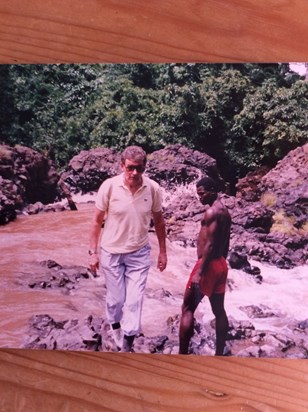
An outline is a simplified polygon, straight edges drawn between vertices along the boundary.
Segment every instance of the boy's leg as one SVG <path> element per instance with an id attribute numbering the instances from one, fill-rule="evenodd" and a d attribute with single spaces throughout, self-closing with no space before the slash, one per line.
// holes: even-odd
<path id="1" fill-rule="evenodd" d="M 224 307 L 224 299 L 225 293 L 219 294 L 213 294 L 209 299 L 211 304 L 212 310 L 216 320 L 216 349 L 215 356 L 222 356 L 224 352 L 225 344 L 226 339 L 229 325 L 228 324 L 228 319 Z"/>
<path id="2" fill-rule="evenodd" d="M 199 284 L 195 283 L 191 283 L 189 287 L 187 287 L 184 294 L 184 298 L 182 308 L 182 314 L 180 322 L 179 341 L 180 339 L 179 354 L 187 354 L 188 352 L 190 340 L 193 335 L 194 317 L 194 312 L 204 296 L 201 291 Z"/>

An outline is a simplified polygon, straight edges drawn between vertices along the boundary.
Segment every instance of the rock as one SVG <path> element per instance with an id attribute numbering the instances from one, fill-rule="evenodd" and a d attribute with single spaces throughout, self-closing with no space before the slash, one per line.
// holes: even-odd
<path id="1" fill-rule="evenodd" d="M 17 144 L 14 148 L 6 145 L 0 145 L 0 224 L 4 224 L 16 218 L 17 211 L 22 209 L 25 205 L 39 202 L 46 204 L 53 202 L 58 195 L 57 184 L 59 177 L 51 161 L 39 153 L 29 148 Z"/>
<path id="2" fill-rule="evenodd" d="M 236 197 L 220 193 L 220 197 L 229 210 L 232 218 L 230 246 L 230 258 L 237 247 L 249 258 L 273 264 L 280 268 L 289 268 L 307 263 L 308 257 L 308 232 L 307 227 L 308 183 L 308 144 L 293 150 L 271 170 L 262 168 L 240 180 Z M 17 213 L 28 204 L 23 213 L 29 214 L 62 210 L 67 208 L 61 206 L 45 204 L 47 187 L 53 186 L 52 197 L 61 189 L 56 188 L 58 182 L 69 202 L 71 210 L 77 208 L 72 202 L 71 192 L 79 192 L 86 193 L 96 191 L 104 180 L 120 173 L 120 153 L 114 149 L 100 148 L 83 151 L 72 159 L 59 180 L 50 163 L 39 154 L 24 147 L 11 148 L 1 145 L 0 157 L 0 224 L 4 224 L 15 218 Z M 160 183 L 164 189 L 164 212 L 167 233 L 169 240 L 178 242 L 183 246 L 195 246 L 204 209 L 195 195 L 195 182 L 205 174 L 209 174 L 215 181 L 223 192 L 225 185 L 219 174 L 215 160 L 203 153 L 176 144 L 154 152 L 148 155 L 146 174 Z M 248 273 L 254 275 L 259 283 L 262 279 L 258 268 L 247 264 L 242 267 Z"/>
<path id="3" fill-rule="evenodd" d="M 282 243 L 288 250 L 299 251 L 296 255 L 297 264 L 303 264 L 307 261 L 308 253 L 308 234 L 307 227 L 308 205 L 308 144 L 307 144 L 292 151 L 279 162 L 274 169 L 270 170 L 260 181 L 259 188 L 262 194 L 261 199 L 264 204 L 268 204 L 270 208 L 274 211 L 273 219 L 274 221 L 271 230 L 272 241 L 276 243 Z M 289 253 L 292 262 L 296 253 Z"/>
<path id="4" fill-rule="evenodd" d="M 65 172 L 61 176 L 61 180 L 69 189 L 73 193 L 87 193 L 93 191 L 97 191 L 102 182 L 108 178 L 116 175 L 121 172 L 120 165 L 120 153 L 113 149 L 105 148 L 98 148 L 87 151 L 82 151 L 77 155 L 72 158 Z"/>
<path id="5" fill-rule="evenodd" d="M 236 197 L 246 200 L 248 202 L 254 202 L 260 200 L 261 195 L 261 191 L 259 187 L 260 182 L 262 177 L 269 171 L 269 167 L 263 166 L 256 170 L 247 174 L 244 178 L 239 179 L 236 185 Z"/>
<path id="6" fill-rule="evenodd" d="M 169 187 L 179 184 L 187 184 L 201 177 L 205 174 L 209 174 L 221 187 L 225 186 L 223 180 L 220 176 L 214 159 L 203 153 L 189 149 L 179 144 L 175 144 L 154 152 L 148 155 L 147 162 L 146 174 L 151 178 L 159 183 L 164 187 Z M 72 192 L 78 192 L 85 193 L 97 190 L 102 182 L 106 179 L 116 175 L 121 172 L 120 163 L 120 153 L 113 149 L 103 148 L 99 148 L 81 152 L 70 161 L 67 170 L 61 175 L 61 179 L 69 187 Z"/>
<path id="7" fill-rule="evenodd" d="M 197 180 L 206 175 L 212 177 L 222 191 L 225 184 L 218 171 L 217 165 L 215 160 L 206 154 L 198 151 L 190 149 L 179 144 L 174 144 L 160 150 L 155 151 L 148 155 L 148 159 L 146 172 L 149 177 L 158 182 L 161 186 L 170 188 L 176 185 L 188 184 Z"/>
<path id="8" fill-rule="evenodd" d="M 308 331 L 308 319 L 305 320 L 300 322 L 299 322 L 298 326 L 299 330 L 303 331 L 307 329 Z"/>
<path id="9" fill-rule="evenodd" d="M 223 200 L 230 212 L 232 219 L 233 229 L 239 227 L 245 231 L 256 233 L 269 233 L 273 223 L 273 216 L 274 212 L 260 202 L 248 202 L 242 199 L 236 199 L 229 197 L 225 196 Z"/>
<path id="10" fill-rule="evenodd" d="M 48 260 L 39 262 L 40 265 L 44 267 L 46 267 L 50 269 L 53 268 L 62 269 L 62 266 L 56 262 L 50 259 Z"/>
<path id="11" fill-rule="evenodd" d="M 263 198 L 263 202 L 269 202 L 273 207 L 278 208 L 298 205 L 299 209 L 304 209 L 307 207 L 308 197 L 308 183 L 307 179 L 308 153 L 308 144 L 291 151 L 281 160 L 277 163 L 276 167 L 271 170 L 266 174 L 262 178 L 259 185 L 259 189 Z"/>
<path id="12" fill-rule="evenodd" d="M 271 170 L 264 173 L 267 169 L 262 169 L 253 174 L 249 174 L 245 179 L 239 180 L 238 187 L 237 199 L 226 200 L 232 217 L 232 226 L 231 247 L 236 245 L 245 248 L 247 255 L 259 260 L 270 262 L 278 267 L 287 269 L 297 265 L 306 264 L 308 257 L 308 235 L 307 226 L 308 204 L 308 144 L 307 144 L 292 151 Z M 253 238 L 249 232 L 254 232 Z"/>
<path id="13" fill-rule="evenodd" d="M 260 276 L 261 271 L 260 268 L 251 265 L 248 260 L 246 254 L 239 251 L 240 247 L 236 245 L 235 249 L 230 251 L 229 256 L 229 263 L 231 268 L 243 270 L 245 272 L 254 276 L 258 282 L 259 283 L 261 283 L 263 279 L 261 275 Z"/>
<path id="14" fill-rule="evenodd" d="M 270 308 L 264 305 L 260 305 L 260 307 L 254 305 L 250 305 L 244 307 L 240 306 L 239 309 L 246 313 L 248 317 L 253 319 L 256 318 L 263 318 L 274 317 L 279 316 L 273 312 Z"/>
<path id="15" fill-rule="evenodd" d="M 26 336 L 23 347 L 41 349 L 108 351 L 118 352 L 118 349 L 113 340 L 109 323 L 106 319 L 90 316 L 84 319 L 69 319 L 57 321 L 47 314 L 33 316 L 29 321 L 29 330 Z M 253 324 L 249 321 L 237 320 L 230 317 L 226 346 L 224 354 L 230 356 L 292 358 L 304 359 L 307 354 L 307 342 L 304 338 L 306 334 L 305 328 L 298 331 L 298 338 L 296 334 L 298 323 L 294 322 L 294 328 L 292 324 L 288 325 L 290 331 L 295 331 L 291 337 L 284 333 L 276 333 L 263 330 L 256 330 Z M 180 315 L 176 314 L 166 320 L 167 333 L 163 335 L 145 336 L 141 332 L 134 340 L 133 351 L 138 353 L 167 354 L 177 354 L 179 350 L 178 339 Z M 201 355 L 214 355 L 216 343 L 215 326 L 215 320 L 203 324 L 195 320 L 194 325 L 194 334 L 191 340 L 190 353 Z M 267 306 L 258 307 L 251 305 L 243 309 L 253 318 L 251 319 L 276 316 Z M 300 324 L 305 325 L 305 321 Z"/>
<path id="16" fill-rule="evenodd" d="M 0 176 L 0 224 L 3 225 L 15 219 L 17 215 L 16 209 L 21 207 L 23 203 L 22 199 L 19 193 L 18 194 L 18 189 L 16 185 L 12 182 L 10 180 L 4 179 Z"/>
<path id="17" fill-rule="evenodd" d="M 237 321 L 233 318 L 229 318 L 229 332 L 228 330 L 227 340 L 236 340 L 249 338 L 253 335 L 252 333 L 255 329 L 252 323 L 247 321 Z"/>
<path id="18" fill-rule="evenodd" d="M 249 262 L 248 261 L 247 256 L 237 251 L 232 251 L 230 254 L 229 259 L 230 267 L 234 269 L 244 269 L 248 266 L 250 266 Z"/>
<path id="19" fill-rule="evenodd" d="M 44 210 L 44 206 L 41 202 L 37 202 L 28 206 L 23 209 L 23 213 L 31 215 L 36 214 Z"/>
<path id="20" fill-rule="evenodd" d="M 78 285 L 82 279 L 89 279 L 98 275 L 92 274 L 88 268 L 81 266 L 63 266 L 52 260 L 48 260 L 37 263 L 33 263 L 33 270 L 32 274 L 24 273 L 22 275 L 22 281 L 24 284 L 24 279 L 32 279 L 28 282 L 28 286 L 33 289 L 36 288 L 44 289 L 49 288 L 58 288 L 62 289 L 64 293 L 68 293 Z M 43 274 L 40 268 L 43 268 Z"/>
<path id="21" fill-rule="evenodd" d="M 100 331 L 102 328 L 103 321 L 97 322 L 93 322 L 93 318 L 91 316 L 82 321 L 74 320 L 68 320 L 61 322 L 57 322 L 48 315 L 34 315 L 29 321 L 29 331 L 28 336 L 25 340 L 23 347 L 30 349 L 73 350 L 93 350 L 95 351 L 102 350 L 102 338 Z"/>

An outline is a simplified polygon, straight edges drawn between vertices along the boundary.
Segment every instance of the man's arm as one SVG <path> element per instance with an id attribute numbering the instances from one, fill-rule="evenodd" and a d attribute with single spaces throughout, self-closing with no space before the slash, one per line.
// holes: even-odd
<path id="1" fill-rule="evenodd" d="M 157 267 L 160 271 L 163 271 L 166 267 L 167 263 L 166 242 L 166 235 L 165 224 L 162 212 L 160 211 L 158 212 L 153 212 L 153 219 L 155 230 L 159 245 L 159 254 L 158 258 Z"/>
<path id="2" fill-rule="evenodd" d="M 90 264 L 90 270 L 96 273 L 96 271 L 99 265 L 98 246 L 99 239 L 103 221 L 106 213 L 96 208 L 95 211 L 94 217 L 90 230 Z"/>

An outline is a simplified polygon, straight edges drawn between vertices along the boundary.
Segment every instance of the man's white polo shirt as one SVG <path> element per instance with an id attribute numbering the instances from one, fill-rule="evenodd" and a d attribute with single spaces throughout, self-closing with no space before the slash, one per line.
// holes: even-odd
<path id="1" fill-rule="evenodd" d="M 110 253 L 127 253 L 135 251 L 145 246 L 148 242 L 148 233 L 152 212 L 157 212 L 162 210 L 162 199 L 161 190 L 158 184 L 154 181 L 143 175 L 142 177 L 143 181 L 142 185 L 133 195 L 124 183 L 124 174 L 119 175 L 105 180 L 99 188 L 95 204 L 98 209 L 106 213 L 105 218 L 106 218 L 101 238 L 101 246 Z"/>

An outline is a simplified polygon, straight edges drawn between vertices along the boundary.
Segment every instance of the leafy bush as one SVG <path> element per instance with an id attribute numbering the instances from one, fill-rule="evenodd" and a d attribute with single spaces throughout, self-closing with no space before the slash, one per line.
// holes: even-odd
<path id="1" fill-rule="evenodd" d="M 307 142 L 307 83 L 289 70 L 287 64 L 127 64 L 53 65 L 1 65 L 0 70 L 0 84 L 2 92 L 0 96 L 0 135 L 3 143 L 13 145 L 18 143 L 39 150 L 54 160 L 59 167 L 65 167 L 71 157 L 81 151 L 99 146 L 113 147 L 119 150 L 130 144 L 140 144 L 149 153 L 170 144 L 179 143 L 206 153 L 214 157 L 224 178 L 234 186 L 237 179 L 260 165 L 273 165 L 290 150 Z"/>

